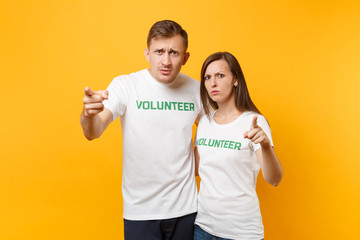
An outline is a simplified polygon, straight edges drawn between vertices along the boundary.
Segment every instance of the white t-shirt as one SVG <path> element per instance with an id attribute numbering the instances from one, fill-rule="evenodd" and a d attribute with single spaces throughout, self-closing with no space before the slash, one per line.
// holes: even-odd
<path id="1" fill-rule="evenodd" d="M 261 148 L 260 144 L 255 144 L 248 139 L 244 139 L 243 132 L 250 130 L 253 116 L 258 115 L 257 123 L 266 133 L 272 144 L 271 131 L 266 119 L 261 115 L 249 111 L 240 115 L 237 119 L 230 123 L 226 124 L 217 124 L 213 119 L 213 113 L 209 121 L 206 115 L 200 119 L 197 130 L 196 139 L 196 145 L 200 156 L 199 173 L 201 179 L 198 200 L 198 211 L 195 223 L 203 229 L 213 235 L 224 238 L 244 240 L 260 239 L 264 239 L 264 232 L 258 198 L 256 192 L 256 182 L 260 167 L 254 151 Z"/>
<path id="2" fill-rule="evenodd" d="M 197 211 L 196 197 L 197 193 L 194 171 L 194 163 L 192 139 L 192 126 L 201 109 L 199 90 L 199 82 L 181 73 L 172 84 L 162 84 L 154 79 L 147 69 L 134 73 L 114 78 L 108 88 L 109 94 L 108 100 L 104 101 L 104 106 L 112 112 L 114 120 L 120 117 L 121 121 L 123 140 L 123 161 L 122 188 L 124 209 L 123 218 L 130 220 L 143 220 L 166 219 L 186 215 Z"/>

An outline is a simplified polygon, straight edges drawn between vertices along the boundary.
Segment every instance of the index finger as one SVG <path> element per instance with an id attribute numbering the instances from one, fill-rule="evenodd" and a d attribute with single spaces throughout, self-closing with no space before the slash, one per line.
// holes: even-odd
<path id="1" fill-rule="evenodd" d="M 90 96 L 94 95 L 96 93 L 88 87 L 85 87 L 84 91 L 85 93 L 85 95 Z"/>
<path id="2" fill-rule="evenodd" d="M 252 122 L 251 129 L 255 129 L 254 128 L 258 127 L 257 122 L 257 120 L 258 116 L 254 116 Z"/>

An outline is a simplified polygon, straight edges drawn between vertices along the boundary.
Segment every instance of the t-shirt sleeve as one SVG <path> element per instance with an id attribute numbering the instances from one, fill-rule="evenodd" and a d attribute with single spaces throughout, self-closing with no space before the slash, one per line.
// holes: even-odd
<path id="1" fill-rule="evenodd" d="M 270 126 L 269 125 L 266 119 L 262 115 L 258 115 L 257 123 L 263 130 L 265 132 L 271 143 L 271 146 L 274 146 L 273 143 L 271 132 Z M 260 144 L 256 144 L 252 142 L 251 142 L 253 146 L 254 150 L 255 151 L 261 148 L 261 146 Z M 252 115 L 252 117 L 251 120 L 253 117 Z"/>
<path id="2" fill-rule="evenodd" d="M 198 147 L 197 140 L 197 132 L 195 133 L 194 142 L 194 146 L 197 147 Z"/>
<path id="3" fill-rule="evenodd" d="M 198 123 L 197 130 L 194 137 L 194 144 L 197 148 L 198 147 L 198 143 L 197 145 L 198 139 L 198 133 L 200 128 L 202 128 L 201 124 L 202 125 L 204 124 L 204 120 L 206 120 L 203 118 L 207 118 L 207 116 L 203 114 L 200 118 Z"/>
<path id="4" fill-rule="evenodd" d="M 117 119 L 118 117 L 123 116 L 126 110 L 128 96 L 127 98 L 127 91 L 125 83 L 125 79 L 121 76 L 114 78 L 110 84 L 107 89 L 109 93 L 108 98 L 108 99 L 103 101 L 104 107 L 108 109 L 112 112 L 113 116 L 113 121 Z"/>
<path id="5" fill-rule="evenodd" d="M 194 141 L 194 146 L 197 147 L 198 147 L 197 141 L 198 129 L 199 129 L 197 126 L 197 131 L 195 132 Z M 197 123 L 200 123 L 201 118 L 197 121 L 200 121 Z"/>

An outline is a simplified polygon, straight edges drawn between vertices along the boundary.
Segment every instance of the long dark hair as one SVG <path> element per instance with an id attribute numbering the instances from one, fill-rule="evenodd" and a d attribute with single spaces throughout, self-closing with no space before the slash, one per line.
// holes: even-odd
<path id="1" fill-rule="evenodd" d="M 215 61 L 223 59 L 227 62 L 230 70 L 234 78 L 238 80 L 238 84 L 235 88 L 235 102 L 236 108 L 240 111 L 252 111 L 261 114 L 258 109 L 252 101 L 250 97 L 242 70 L 236 58 L 231 54 L 227 52 L 216 52 L 218 53 L 211 54 L 204 62 L 202 66 L 201 73 L 201 77 L 200 94 L 203 107 L 205 114 L 209 117 L 210 113 L 209 104 L 215 109 L 218 109 L 218 104 L 210 98 L 207 91 L 205 87 L 205 83 L 204 75 L 205 77 L 205 72 L 209 64 Z"/>

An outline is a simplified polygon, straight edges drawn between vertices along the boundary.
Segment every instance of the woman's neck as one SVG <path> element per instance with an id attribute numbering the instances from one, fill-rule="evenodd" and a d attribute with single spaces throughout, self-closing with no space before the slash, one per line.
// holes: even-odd
<path id="1" fill-rule="evenodd" d="M 218 108 L 213 117 L 214 121 L 219 124 L 224 124 L 229 123 L 233 121 L 244 112 L 239 110 L 236 107 L 234 101 L 233 104 L 227 103 L 219 104 L 218 102 Z"/>

